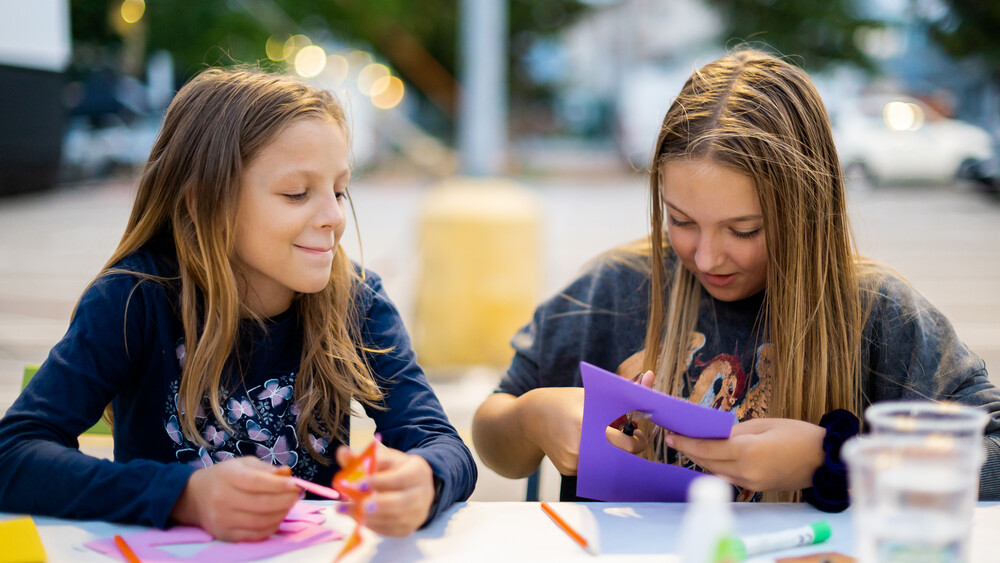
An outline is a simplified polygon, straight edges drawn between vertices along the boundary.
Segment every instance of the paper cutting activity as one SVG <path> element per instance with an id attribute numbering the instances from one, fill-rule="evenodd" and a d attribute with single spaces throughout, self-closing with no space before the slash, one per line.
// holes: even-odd
<path id="1" fill-rule="evenodd" d="M 961 470 L 972 496 L 963 495 L 962 519 L 971 518 L 971 501 L 1000 500 L 1000 394 L 989 379 L 984 362 L 961 342 L 947 318 L 890 268 L 856 254 L 846 206 L 845 186 L 825 107 L 808 76 L 789 61 L 743 47 L 695 71 L 674 98 L 658 132 L 650 175 L 650 236 L 600 254 L 572 282 L 537 308 L 531 321 L 512 338 L 515 356 L 495 393 L 478 408 L 472 428 L 476 452 L 487 466 L 509 479 L 529 476 L 546 457 L 561 474 L 560 500 L 638 500 L 670 480 L 651 482 L 654 463 L 662 476 L 681 468 L 717 476 L 732 484 L 732 502 L 806 502 L 824 512 L 840 512 L 850 505 L 847 461 L 840 455 L 843 445 L 859 434 L 865 410 L 886 400 L 940 401 L 984 413 L 968 442 L 986 454 Z M 633 426 L 633 411 L 649 411 L 634 380 L 647 371 L 642 381 L 658 392 L 731 415 L 736 422 L 728 433 L 698 435 L 654 414 Z M 616 373 L 621 380 L 615 388 L 593 380 L 602 372 Z"/>
<path id="2" fill-rule="evenodd" d="M 591 144 L 612 104 L 570 80 L 580 44 L 591 54 L 683 40 L 651 23 L 632 32 L 622 12 L 656 4 L 693 29 L 713 22 L 697 16 L 702 2 L 461 2 L 441 19 L 462 26 L 466 43 L 444 57 L 420 34 L 441 32 L 437 14 L 416 14 L 408 3 L 337 2 L 312 6 L 270 1 L 191 5 L 191 26 L 217 8 L 236 20 L 224 28 L 235 52 L 251 41 L 235 31 L 245 25 L 264 58 L 255 63 L 147 67 L 148 80 L 185 77 L 153 108 L 154 90 L 134 77 L 109 90 L 126 101 L 116 118 L 126 128 L 161 111 L 131 180 L 127 215 L 51 342 L 33 345 L 31 363 L 13 353 L 5 319 L 41 310 L 46 322 L 23 321 L 25 333 L 53 328 L 61 310 L 39 298 L 10 298 L 1 284 L 23 272 L 0 267 L 0 369 L 14 362 L 25 376 L 0 413 L 0 563 L 177 562 L 663 561 L 679 563 L 979 563 L 996 559 L 1000 544 L 1000 389 L 991 381 L 982 348 L 990 327 L 960 328 L 953 313 L 970 303 L 939 302 L 948 284 L 916 284 L 860 244 L 852 203 L 864 196 L 896 212 L 891 196 L 855 190 L 849 169 L 873 177 L 878 165 L 848 153 L 838 80 L 767 44 L 731 38 L 719 49 L 675 44 L 654 59 L 684 69 L 670 80 L 631 84 L 625 61 L 606 80 L 658 102 L 642 164 L 627 166 L 641 200 L 622 196 L 586 212 L 576 190 L 586 168 L 554 181 L 525 159 L 560 160 L 527 140 L 495 158 L 473 158 L 472 147 L 495 145 L 490 133 L 570 125 Z M 172 6 L 115 0 L 110 20 L 135 75 L 149 43 L 171 56 L 151 18 L 169 18 Z M 890 102 L 879 115 L 900 135 L 942 123 L 910 102 Z M 524 240 L 580 240 L 584 230 L 606 245 L 586 243 L 587 261 L 557 250 L 539 258 Z M 999 152 L 962 159 L 960 173 L 986 183 Z M 67 86 L 59 103 L 101 101 L 93 78 Z M 538 292 L 539 265 L 557 271 L 563 261 L 575 268 L 547 293 Z M 585 38 L 608 27 L 630 31 L 611 48 Z M 874 49 L 872 22 L 858 20 L 851 39 Z M 69 284 L 53 270 L 32 279 L 38 290 Z M 89 3 L 77 2 L 64 20 L 95 22 Z M 39 22 L 55 18 L 63 0 L 41 0 Z M 93 240 L 68 241 L 54 229 L 64 253 L 79 252 Z M 391 188 L 361 195 L 369 173 Z M 499 69 L 512 61 L 532 67 L 508 78 Z M 506 124 L 507 93 L 524 116 Z M 610 234 L 614 223 L 637 225 L 628 238 Z M 787 10 L 784 3 L 760 1 L 751 10 Z M 97 432 L 109 451 L 102 457 L 91 446 Z M 633 123 L 613 124 L 622 144 Z M 366 232 L 380 237 L 366 259 Z M 90 136 L 66 154 L 96 146 Z M 354 26 L 372 37 L 346 40 Z M 80 61 L 107 54 L 87 47 Z M 524 258 L 517 270 L 500 257 Z M 463 56 L 463 76 L 449 74 Z"/>

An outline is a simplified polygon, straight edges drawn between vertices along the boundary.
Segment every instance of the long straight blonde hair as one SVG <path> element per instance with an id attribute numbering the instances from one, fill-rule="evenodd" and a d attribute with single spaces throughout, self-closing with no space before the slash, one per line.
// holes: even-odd
<path id="1" fill-rule="evenodd" d="M 242 319 L 264 320 L 248 308 L 240 291 L 242 274 L 235 258 L 236 213 L 243 171 L 254 157 L 291 124 L 305 119 L 328 119 L 348 131 L 343 107 L 328 93 L 291 78 L 250 69 L 208 69 L 180 89 L 168 108 L 159 134 L 139 180 L 136 198 L 123 237 L 100 275 L 115 271 L 115 264 L 153 240 L 169 240 L 175 247 L 179 269 L 179 302 L 186 352 L 179 389 L 180 426 L 185 436 L 202 447 L 208 445 L 196 428 L 197 405 L 209 407 L 219 423 L 226 425 L 219 398 L 227 362 L 235 352 Z M 373 406 L 383 397 L 362 355 L 369 350 L 360 346 L 355 298 L 361 281 L 343 248 L 337 247 L 328 285 L 319 293 L 298 295 L 294 303 L 305 333 L 300 365 L 293 391 L 301 413 L 296 430 L 299 440 L 318 461 L 327 462 L 314 449 L 306 433 L 345 438 L 339 422 L 349 412 L 351 397 Z"/>
<path id="2" fill-rule="evenodd" d="M 818 423 L 823 414 L 838 408 L 860 413 L 860 363 L 863 324 L 868 313 L 865 267 L 858 261 L 847 214 L 844 183 L 825 107 L 805 72 L 783 60 L 759 51 L 742 47 L 694 72 L 669 108 L 656 142 L 650 180 L 651 216 L 651 314 L 647 332 L 645 368 L 657 371 L 656 388 L 675 395 L 681 394 L 691 335 L 698 317 L 701 288 L 695 277 L 677 260 L 668 260 L 669 244 L 663 226 L 662 171 L 672 162 L 685 159 L 706 159 L 751 177 L 763 212 L 767 259 L 765 301 L 758 323 L 774 346 L 775 366 L 767 415 Z M 662 434 L 653 430 L 653 449 L 663 454 Z"/>

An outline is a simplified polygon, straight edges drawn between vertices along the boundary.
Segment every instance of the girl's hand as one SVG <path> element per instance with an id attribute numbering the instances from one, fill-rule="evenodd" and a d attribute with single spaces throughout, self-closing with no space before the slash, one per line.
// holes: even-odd
<path id="1" fill-rule="evenodd" d="M 788 419 L 758 418 L 739 423 L 734 426 L 730 438 L 722 440 L 712 439 L 696 439 L 672 433 L 666 437 L 666 443 L 706 470 L 741 487 L 756 491 L 783 490 L 798 490 L 812 486 L 812 475 L 823 462 L 824 456 L 822 445 L 826 429 L 803 421 Z"/>
<path id="2" fill-rule="evenodd" d="M 534 389 L 522 395 L 524 414 L 521 422 L 525 437 L 531 441 L 549 458 L 560 474 L 571 476 L 577 474 L 580 441 L 581 441 L 584 400 L 584 389 L 575 387 L 547 387 Z"/>
<path id="3" fill-rule="evenodd" d="M 262 540 L 275 533 L 293 505 L 299 500 L 299 488 L 290 480 L 291 470 L 287 467 L 277 468 L 254 457 L 237 457 L 196 471 L 192 474 L 171 513 L 171 518 L 178 523 L 200 526 L 217 539 L 230 542 Z"/>
<path id="4" fill-rule="evenodd" d="M 365 502 L 370 504 L 363 509 L 370 511 L 365 523 L 367 527 L 379 534 L 399 537 L 409 535 L 417 529 L 427 520 L 435 494 L 432 469 L 425 459 L 419 456 L 380 446 L 376 454 L 376 469 L 369 481 L 373 493 Z M 341 445 L 336 452 L 338 462 L 342 466 L 346 465 L 351 459 L 353 455 L 349 448 Z"/>
<path id="5" fill-rule="evenodd" d="M 526 419 L 535 444 L 545 453 L 561 475 L 576 475 L 578 469 L 579 447 L 581 441 L 584 400 L 584 388 L 537 388 L 523 395 L 527 402 L 530 415 Z M 619 429 L 609 425 L 606 429 L 606 437 L 612 445 L 634 454 L 641 453 L 648 445 L 647 440 L 641 431 L 636 430 L 633 436 L 626 435 Z M 640 379 L 639 383 L 646 387 L 652 387 L 653 372 L 647 371 Z"/>
<path id="6" fill-rule="evenodd" d="M 607 427 L 606 432 L 606 437 L 611 444 L 627 452 L 638 455 L 644 451 L 648 446 L 648 440 L 640 429 L 635 429 L 632 435 L 625 434 L 622 429 L 622 425 L 612 424 Z M 644 387 L 651 388 L 654 380 L 654 372 L 648 371 L 638 377 L 638 383 Z M 623 424 L 628 421 L 628 417 L 623 417 Z"/>

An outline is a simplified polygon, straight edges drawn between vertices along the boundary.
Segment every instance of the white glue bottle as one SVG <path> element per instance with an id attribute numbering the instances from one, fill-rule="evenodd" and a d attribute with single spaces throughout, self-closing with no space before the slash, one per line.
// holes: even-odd
<path id="1" fill-rule="evenodd" d="M 707 475 L 693 480 L 688 490 L 688 503 L 679 532 L 680 552 L 683 563 L 729 563 L 743 560 L 742 554 L 734 551 L 732 547 L 734 540 L 734 518 L 731 505 L 733 492 L 732 486 L 721 479 Z"/>

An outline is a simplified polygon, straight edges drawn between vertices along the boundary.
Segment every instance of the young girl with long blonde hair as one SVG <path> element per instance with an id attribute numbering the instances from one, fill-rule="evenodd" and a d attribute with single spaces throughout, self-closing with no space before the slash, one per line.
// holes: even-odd
<path id="1" fill-rule="evenodd" d="M 257 540 L 273 533 L 301 494 L 290 475 L 329 486 L 336 470 L 352 456 L 346 448 L 352 397 L 362 404 L 388 447 L 380 451 L 367 525 L 378 533 L 407 535 L 455 501 L 469 497 L 476 481 L 475 461 L 447 418 L 414 357 L 404 325 L 376 275 L 352 263 L 341 246 L 350 177 L 348 132 L 344 110 L 330 94 L 287 77 L 250 70 L 209 69 L 184 86 L 172 102 L 142 175 L 126 232 L 104 269 L 82 295 L 67 332 L 0 423 L 0 511 L 166 526 L 173 522 L 198 525 L 223 540 Z M 78 451 L 77 436 L 100 418 L 106 407 L 114 422 L 114 462 L 91 458 Z"/>
<path id="2" fill-rule="evenodd" d="M 650 180 L 651 234 L 647 239 L 604 255 L 563 292 L 539 306 L 532 321 L 512 339 L 516 354 L 496 393 L 483 402 L 474 419 L 473 436 L 481 460 L 502 475 L 514 478 L 529 475 L 546 455 L 564 476 L 562 498 L 573 498 L 583 405 L 579 361 L 585 361 L 633 379 L 639 374 L 656 389 L 707 406 L 733 411 L 739 421 L 728 440 L 700 440 L 670 433 L 646 422 L 631 436 L 610 428 L 608 437 L 615 445 L 655 460 L 698 468 L 731 481 L 740 500 L 805 500 L 830 511 L 848 506 L 845 469 L 838 450 L 845 439 L 858 431 L 858 418 L 871 402 L 909 398 L 955 401 L 987 409 L 991 415 L 983 441 L 988 456 L 982 470 L 981 499 L 1000 499 L 1000 393 L 988 380 L 984 363 L 959 340 L 947 319 L 892 271 L 857 256 L 849 227 L 844 182 L 825 107 L 805 72 L 774 56 L 744 47 L 694 72 L 667 111 L 655 147 Z"/>

